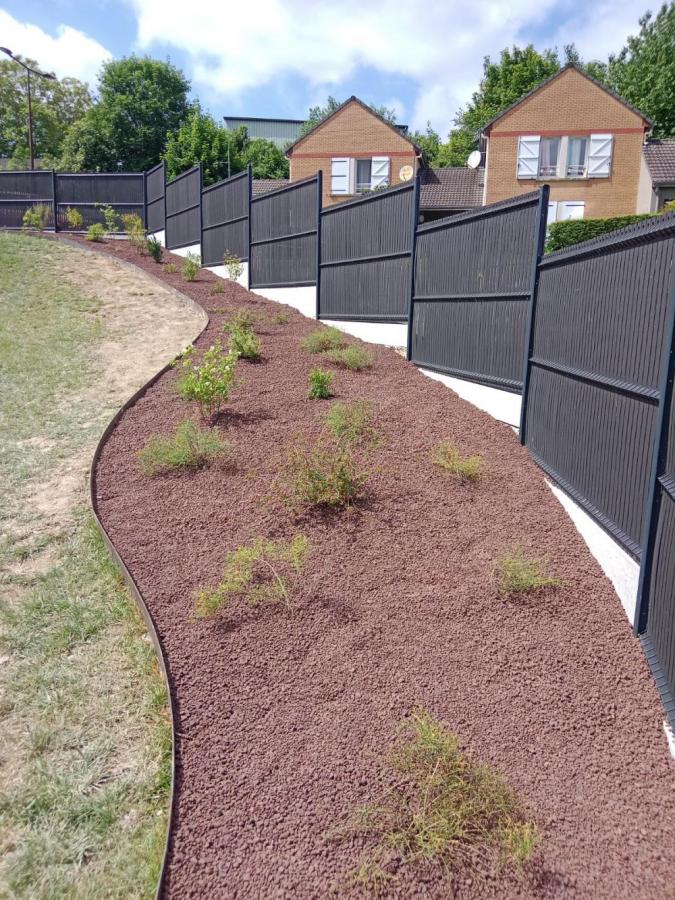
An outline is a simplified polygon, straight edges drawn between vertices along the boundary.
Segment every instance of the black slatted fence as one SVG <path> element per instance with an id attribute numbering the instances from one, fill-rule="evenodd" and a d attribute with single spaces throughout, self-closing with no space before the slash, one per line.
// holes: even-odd
<path id="1" fill-rule="evenodd" d="M 47 220 L 47 227 L 54 228 L 54 173 L 50 171 L 22 172 L 10 172 L 0 172 L 0 227 L 13 229 L 22 227 L 24 213 L 33 206 L 42 205 L 49 207 L 49 214 Z"/>
<path id="2" fill-rule="evenodd" d="M 244 261 L 249 259 L 249 210 L 251 199 L 251 171 L 249 166 L 247 170 L 203 189 L 202 194 L 202 222 L 201 247 L 203 266 L 221 266 L 226 251 Z"/>
<path id="3" fill-rule="evenodd" d="M 165 188 L 166 213 L 165 244 L 168 249 L 177 249 L 193 245 L 199 245 L 201 240 L 201 210 L 202 174 L 201 165 L 197 165 L 167 182 Z"/>
<path id="4" fill-rule="evenodd" d="M 547 203 L 547 188 L 475 211 L 420 225 L 417 230 L 414 290 L 409 326 L 409 358 L 420 366 L 466 379 L 514 391 L 521 391 L 527 325 L 534 269 L 543 241 Z"/>
<path id="5" fill-rule="evenodd" d="M 321 171 L 316 176 L 260 196 L 252 198 L 250 208 L 250 226 L 251 232 L 249 270 L 249 281 L 251 288 L 297 287 L 317 284 L 318 255 L 321 201 Z"/>
<path id="6" fill-rule="evenodd" d="M 166 165 L 163 161 L 156 166 L 146 172 L 146 223 L 148 232 L 152 234 L 165 230 L 166 210 L 165 188 L 166 182 Z"/>
<path id="7" fill-rule="evenodd" d="M 412 262 L 418 213 L 419 179 L 405 185 L 327 208 L 321 214 L 320 292 L 318 298 L 318 316 L 323 318 L 371 321 L 406 322 L 409 304 Z"/>

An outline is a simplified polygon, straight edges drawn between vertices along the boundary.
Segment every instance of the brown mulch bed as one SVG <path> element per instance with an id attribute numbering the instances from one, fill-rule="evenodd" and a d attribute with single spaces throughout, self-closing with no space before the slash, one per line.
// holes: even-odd
<path id="1" fill-rule="evenodd" d="M 370 846 L 363 838 L 327 843 L 324 833 L 380 792 L 378 755 L 394 740 L 400 721 L 419 703 L 457 732 L 476 755 L 502 771 L 527 805 L 544 836 L 538 855 L 521 873 L 461 875 L 452 882 L 440 868 L 403 869 L 385 891 L 392 897 L 566 897 L 658 898 L 675 896 L 675 772 L 662 731 L 663 711 L 642 654 L 613 590 L 514 433 L 425 376 L 390 349 L 374 349 L 376 364 L 367 373 L 336 372 L 336 397 L 370 399 L 387 440 L 371 454 L 373 473 L 369 500 L 351 514 L 295 515 L 265 499 L 290 443 L 318 434 L 326 403 L 306 400 L 307 372 L 317 363 L 298 344 L 316 325 L 292 310 L 286 326 L 271 322 L 280 307 L 227 282 L 224 294 L 210 294 L 215 277 L 205 272 L 191 285 L 119 242 L 103 249 L 133 261 L 201 303 L 212 319 L 197 345 L 206 346 L 221 334 L 224 318 L 240 304 L 262 313 L 264 357 L 259 364 L 240 363 L 241 385 L 217 427 L 235 446 L 234 462 L 187 475 L 147 478 L 139 470 L 135 455 L 152 433 L 167 433 L 194 411 L 171 390 L 177 373 L 168 372 L 123 417 L 103 450 L 98 469 L 98 502 L 105 527 L 144 595 L 165 650 L 176 707 L 177 795 L 165 894 L 175 898 L 258 897 L 314 898 L 350 894 L 344 880 Z M 257 536 L 288 537 L 300 531 L 310 538 L 312 550 L 297 607 L 227 608 L 208 621 L 194 619 L 193 592 L 218 581 L 227 552 Z M 550 568 L 565 584 L 516 602 L 499 599 L 493 585 L 494 560 L 516 542 L 550 560 Z M 453 438 L 464 452 L 484 455 L 488 474 L 478 487 L 460 486 L 429 462 L 433 446 Z"/>

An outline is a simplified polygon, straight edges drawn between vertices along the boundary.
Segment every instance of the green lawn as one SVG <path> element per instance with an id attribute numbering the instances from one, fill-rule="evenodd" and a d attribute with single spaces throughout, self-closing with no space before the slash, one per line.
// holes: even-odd
<path id="1" fill-rule="evenodd" d="M 169 790 L 171 739 L 164 686 L 143 623 L 106 551 L 87 506 L 85 478 L 95 443 L 111 414 L 97 402 L 96 384 L 105 375 L 96 345 L 106 336 L 95 282 L 87 292 L 68 281 L 67 267 L 86 264 L 86 258 L 61 245 L 20 235 L 0 234 L 0 478 L 2 482 L 0 565 L 0 897 L 149 897 L 154 894 L 165 837 Z"/>

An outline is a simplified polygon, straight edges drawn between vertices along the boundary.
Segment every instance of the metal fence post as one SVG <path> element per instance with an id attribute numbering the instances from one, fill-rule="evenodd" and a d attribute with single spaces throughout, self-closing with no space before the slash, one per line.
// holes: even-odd
<path id="1" fill-rule="evenodd" d="M 318 321 L 320 317 L 320 296 L 321 274 L 321 239 L 322 207 L 323 173 L 320 168 L 317 173 L 317 219 L 316 248 L 316 308 L 315 317 Z"/>
<path id="2" fill-rule="evenodd" d="M 410 273 L 407 320 L 406 358 L 410 360 L 412 356 L 412 337 L 414 304 L 415 280 L 416 253 L 417 247 L 417 229 L 419 222 L 420 180 L 419 171 L 415 176 L 413 192 L 411 232 Z"/>
<path id="3" fill-rule="evenodd" d="M 248 267 L 247 289 L 249 289 L 252 282 L 252 259 L 251 244 L 252 234 L 251 225 L 252 203 L 252 166 L 250 163 L 247 168 L 248 174 L 247 183 L 248 181 L 248 202 L 247 243 Z"/>
<path id="4" fill-rule="evenodd" d="M 529 393 L 530 363 L 533 347 L 537 297 L 539 284 L 539 266 L 544 250 L 547 222 L 549 194 L 549 185 L 543 185 L 541 189 L 537 208 L 535 248 L 532 266 L 530 294 L 526 334 L 520 419 L 519 436 L 521 445 L 526 444 L 526 429 L 527 407 Z"/>
<path id="5" fill-rule="evenodd" d="M 57 176 L 56 171 L 52 168 L 52 200 L 53 210 L 54 232 L 58 232 L 58 222 L 57 215 L 58 211 L 57 194 Z"/>
<path id="6" fill-rule="evenodd" d="M 145 229 L 147 230 L 148 215 L 147 184 L 147 171 L 143 171 L 143 224 Z"/>
<path id="7" fill-rule="evenodd" d="M 648 495 L 646 499 L 641 547 L 639 579 L 633 630 L 635 635 L 641 634 L 645 629 L 647 624 L 657 528 L 662 496 L 662 489 L 658 481 L 665 469 L 668 446 L 669 421 L 672 413 L 673 384 L 675 377 L 675 274 L 671 278 L 671 297 L 664 332 L 664 343 L 659 382 L 659 404 Z"/>
<path id="8" fill-rule="evenodd" d="M 198 165 L 199 183 L 199 249 L 200 263 L 203 263 L 203 249 L 202 245 L 203 237 L 203 204 L 202 200 L 203 188 L 203 172 L 201 161 Z"/>

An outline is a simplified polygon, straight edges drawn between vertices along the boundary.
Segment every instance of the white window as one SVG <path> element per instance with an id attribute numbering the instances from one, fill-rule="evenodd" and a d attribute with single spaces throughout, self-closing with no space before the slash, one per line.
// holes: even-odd
<path id="1" fill-rule="evenodd" d="M 611 166 L 613 143 L 613 136 L 610 134 L 594 134 L 590 136 L 590 145 L 588 169 L 588 177 L 609 177 L 611 170 Z"/>
<path id="2" fill-rule="evenodd" d="M 559 137 L 545 137 L 540 139 L 539 150 L 539 155 L 538 174 L 540 178 L 557 177 L 558 173 L 558 165 L 560 152 L 561 140 Z"/>
<path id="3" fill-rule="evenodd" d="M 350 162 L 349 158 L 333 158 L 331 162 L 331 194 L 348 194 L 351 192 L 350 187 Z"/>
<path id="4" fill-rule="evenodd" d="M 540 136 L 521 136 L 519 139 L 517 164 L 517 178 L 536 178 L 538 174 Z"/>
<path id="5" fill-rule="evenodd" d="M 387 157 L 373 157 L 371 171 L 371 188 L 374 189 L 389 186 L 390 159 Z"/>
<path id="6" fill-rule="evenodd" d="M 588 147 L 589 139 L 586 137 L 569 137 L 567 143 L 567 154 L 566 177 L 573 178 L 586 177 L 587 173 L 587 165 Z"/>
<path id="7" fill-rule="evenodd" d="M 372 159 L 357 159 L 355 162 L 355 186 L 356 194 L 371 190 L 372 163 Z"/>
<path id="8" fill-rule="evenodd" d="M 584 218 L 584 210 L 585 206 L 584 201 L 550 201 L 548 205 L 547 226 L 555 222 Z"/>

